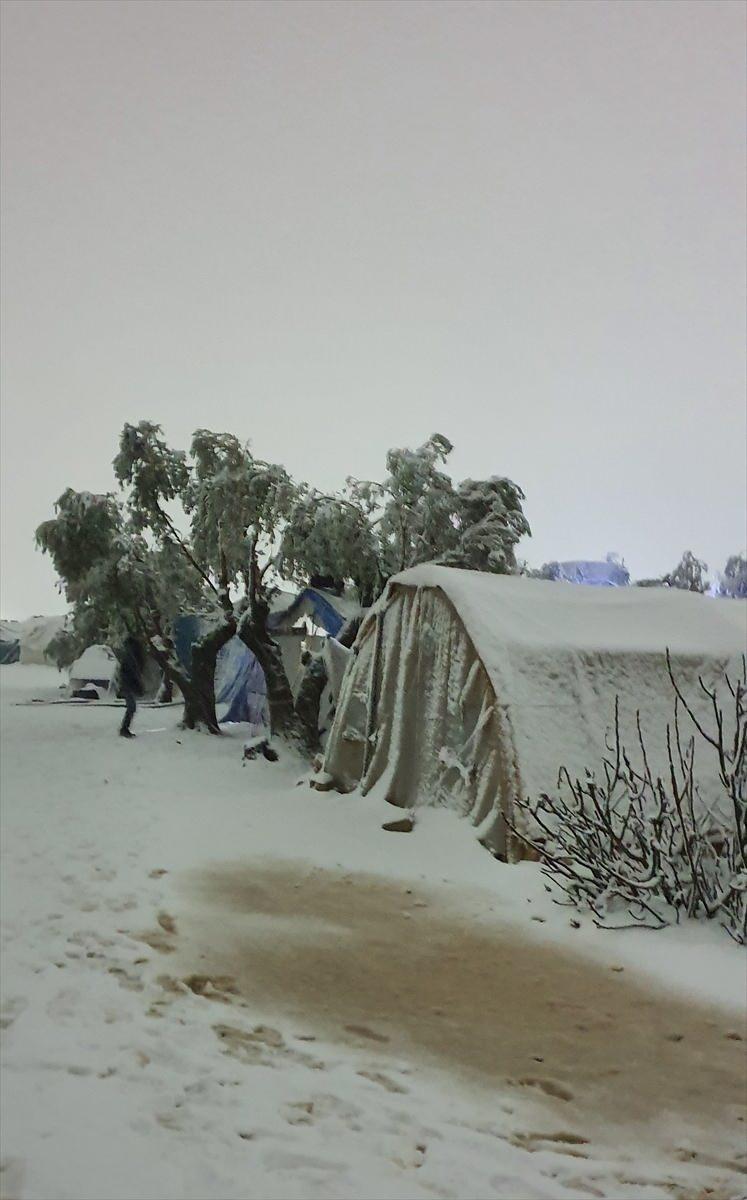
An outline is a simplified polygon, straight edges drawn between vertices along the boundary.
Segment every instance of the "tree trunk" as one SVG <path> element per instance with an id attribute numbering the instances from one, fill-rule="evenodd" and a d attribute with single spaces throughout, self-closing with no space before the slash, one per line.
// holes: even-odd
<path id="1" fill-rule="evenodd" d="M 157 702 L 164 704 L 172 704 L 173 698 L 174 680 L 169 668 L 166 667 L 162 669 L 162 677 L 157 696 Z"/>
<path id="2" fill-rule="evenodd" d="M 296 715 L 293 696 L 279 647 L 269 634 L 261 611 L 255 616 L 248 610 L 239 622 L 237 634 L 258 661 L 263 671 L 266 685 L 272 735 L 304 740 L 299 721 Z"/>
<path id="3" fill-rule="evenodd" d="M 312 757 L 320 748 L 319 717 L 322 694 L 328 681 L 328 674 L 325 661 L 321 653 L 312 657 L 302 678 L 295 705 L 295 710 L 307 753 Z"/>
<path id="4" fill-rule="evenodd" d="M 320 749 L 319 718 L 322 695 L 328 682 L 328 673 L 325 659 L 322 653 L 318 653 L 312 657 L 301 681 L 295 705 L 295 709 L 301 728 L 305 746 L 311 757 Z M 352 647 L 363 619 L 358 616 L 349 620 L 340 631 L 337 640 L 348 649 Z"/>
<path id="5" fill-rule="evenodd" d="M 192 646 L 191 684 L 194 694 L 189 702 L 185 701 L 185 723 L 189 729 L 203 722 L 212 733 L 220 733 L 215 704 L 215 671 L 217 659 L 220 650 L 236 633 L 236 621 L 231 617 L 223 625 L 211 630 Z"/>
<path id="6" fill-rule="evenodd" d="M 191 678 L 182 667 L 176 655 L 156 644 L 151 639 L 150 643 L 151 651 L 164 672 L 168 672 L 169 676 L 178 685 L 184 701 L 184 709 L 183 726 L 188 729 L 196 729 L 204 726 L 212 734 L 221 734 L 215 713 L 214 694 L 208 696 L 194 685 Z"/>

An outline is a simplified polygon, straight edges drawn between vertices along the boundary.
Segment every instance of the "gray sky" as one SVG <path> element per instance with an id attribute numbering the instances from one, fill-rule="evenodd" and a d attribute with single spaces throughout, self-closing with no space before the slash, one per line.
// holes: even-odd
<path id="1" fill-rule="evenodd" d="M 195 426 L 232 430 L 309 482 L 330 488 L 350 474 L 380 478 L 388 446 L 418 444 L 436 429 L 454 440 L 454 476 L 508 474 L 524 488 L 534 537 L 522 547 L 530 562 L 621 552 L 635 575 L 661 572 L 690 547 L 716 568 L 745 545 L 746 468 L 744 195 L 744 5 L 740 2 L 356 2 L 9 1 L 3 5 L 3 616 L 62 611 L 51 566 L 33 549 L 33 530 L 65 486 L 108 490 L 118 431 L 125 420 L 157 419 L 175 444 L 186 446 Z"/>

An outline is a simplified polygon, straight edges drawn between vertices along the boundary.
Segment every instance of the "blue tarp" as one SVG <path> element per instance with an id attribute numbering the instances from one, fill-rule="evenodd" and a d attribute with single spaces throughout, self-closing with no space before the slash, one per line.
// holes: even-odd
<path id="1" fill-rule="evenodd" d="M 611 587 L 628 586 L 630 579 L 629 573 L 623 564 L 614 560 L 598 561 L 577 560 L 577 561 L 547 563 L 543 570 L 549 579 L 590 586 L 602 586 Z"/>
<path id="2" fill-rule="evenodd" d="M 221 721 L 228 723 L 248 722 L 257 726 L 269 726 L 269 715 L 264 674 L 256 659 L 240 639 L 233 637 L 219 652 L 216 667 L 215 691 L 217 705 L 229 705 L 225 715 L 219 714 Z M 206 630 L 206 619 L 196 614 L 187 614 L 177 618 L 174 625 L 174 642 L 177 655 L 183 667 L 190 672 L 193 645 Z"/>
<path id="3" fill-rule="evenodd" d="M 233 637 L 219 652 L 216 670 L 216 703 L 228 705 L 228 710 L 221 720 L 227 723 L 248 722 L 256 726 L 269 726 L 269 712 L 264 674 L 258 661 L 240 639 Z"/>
<path id="4" fill-rule="evenodd" d="M 304 588 L 286 610 L 271 615 L 268 621 L 268 627 L 275 630 L 282 625 L 292 625 L 298 618 L 301 609 L 308 603 L 312 610 L 314 624 L 324 629 L 329 636 L 336 637 L 345 623 L 345 619 L 334 606 L 332 599 L 316 589 Z"/>
<path id="5" fill-rule="evenodd" d="M 174 631 L 173 638 L 177 656 L 181 664 L 187 671 L 191 671 L 192 646 L 204 630 L 205 626 L 203 618 L 196 614 L 187 614 L 177 617 L 174 623 Z"/>
<path id="6" fill-rule="evenodd" d="M 216 703 L 228 705 L 228 710 L 221 720 L 228 723 L 247 722 L 257 726 L 269 726 L 269 712 L 264 674 L 257 660 L 241 640 L 234 636 L 219 652 L 216 669 Z M 272 614 L 267 622 L 270 630 L 291 626 L 302 614 L 301 610 L 310 611 L 310 618 L 330 636 L 337 637 L 346 621 L 334 606 L 334 599 L 315 589 L 305 588 L 284 611 Z M 195 614 L 187 614 L 177 618 L 174 625 L 174 643 L 178 658 L 188 672 L 191 668 L 192 646 L 206 629 L 205 618 Z"/>

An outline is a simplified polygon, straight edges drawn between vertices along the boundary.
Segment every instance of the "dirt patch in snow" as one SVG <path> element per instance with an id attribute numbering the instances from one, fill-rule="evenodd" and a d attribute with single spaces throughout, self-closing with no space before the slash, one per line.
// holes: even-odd
<path id="1" fill-rule="evenodd" d="M 232 976 L 241 995 L 310 1031 L 387 1056 L 426 1060 L 460 1077 L 545 1103 L 584 1134 L 595 1123 L 638 1125 L 647 1136 L 655 1125 L 675 1152 L 724 1154 L 723 1166 L 740 1169 L 733 1150 L 744 1142 L 745 1045 L 727 1015 L 650 989 L 614 967 L 615 937 L 609 934 L 611 966 L 605 967 L 522 936 L 516 927 L 472 923 L 427 890 L 370 877 L 339 874 L 294 863 L 266 866 L 249 862 L 192 874 L 186 880 L 187 902 L 179 918 L 180 958 L 188 969 L 198 955 L 200 972 Z M 710 1126 L 707 1140 L 685 1134 Z"/>

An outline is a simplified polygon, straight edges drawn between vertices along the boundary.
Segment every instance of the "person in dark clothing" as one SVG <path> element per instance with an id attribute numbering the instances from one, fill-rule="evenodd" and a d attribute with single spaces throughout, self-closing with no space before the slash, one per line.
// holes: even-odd
<path id="1" fill-rule="evenodd" d="M 144 661 L 144 656 L 141 644 L 134 636 L 130 635 L 125 641 L 120 656 L 120 677 L 119 696 L 125 699 L 125 714 L 119 732 L 122 737 L 131 738 L 135 736 L 129 729 L 136 710 L 136 698 L 143 695 L 143 687 L 142 676 Z"/>

